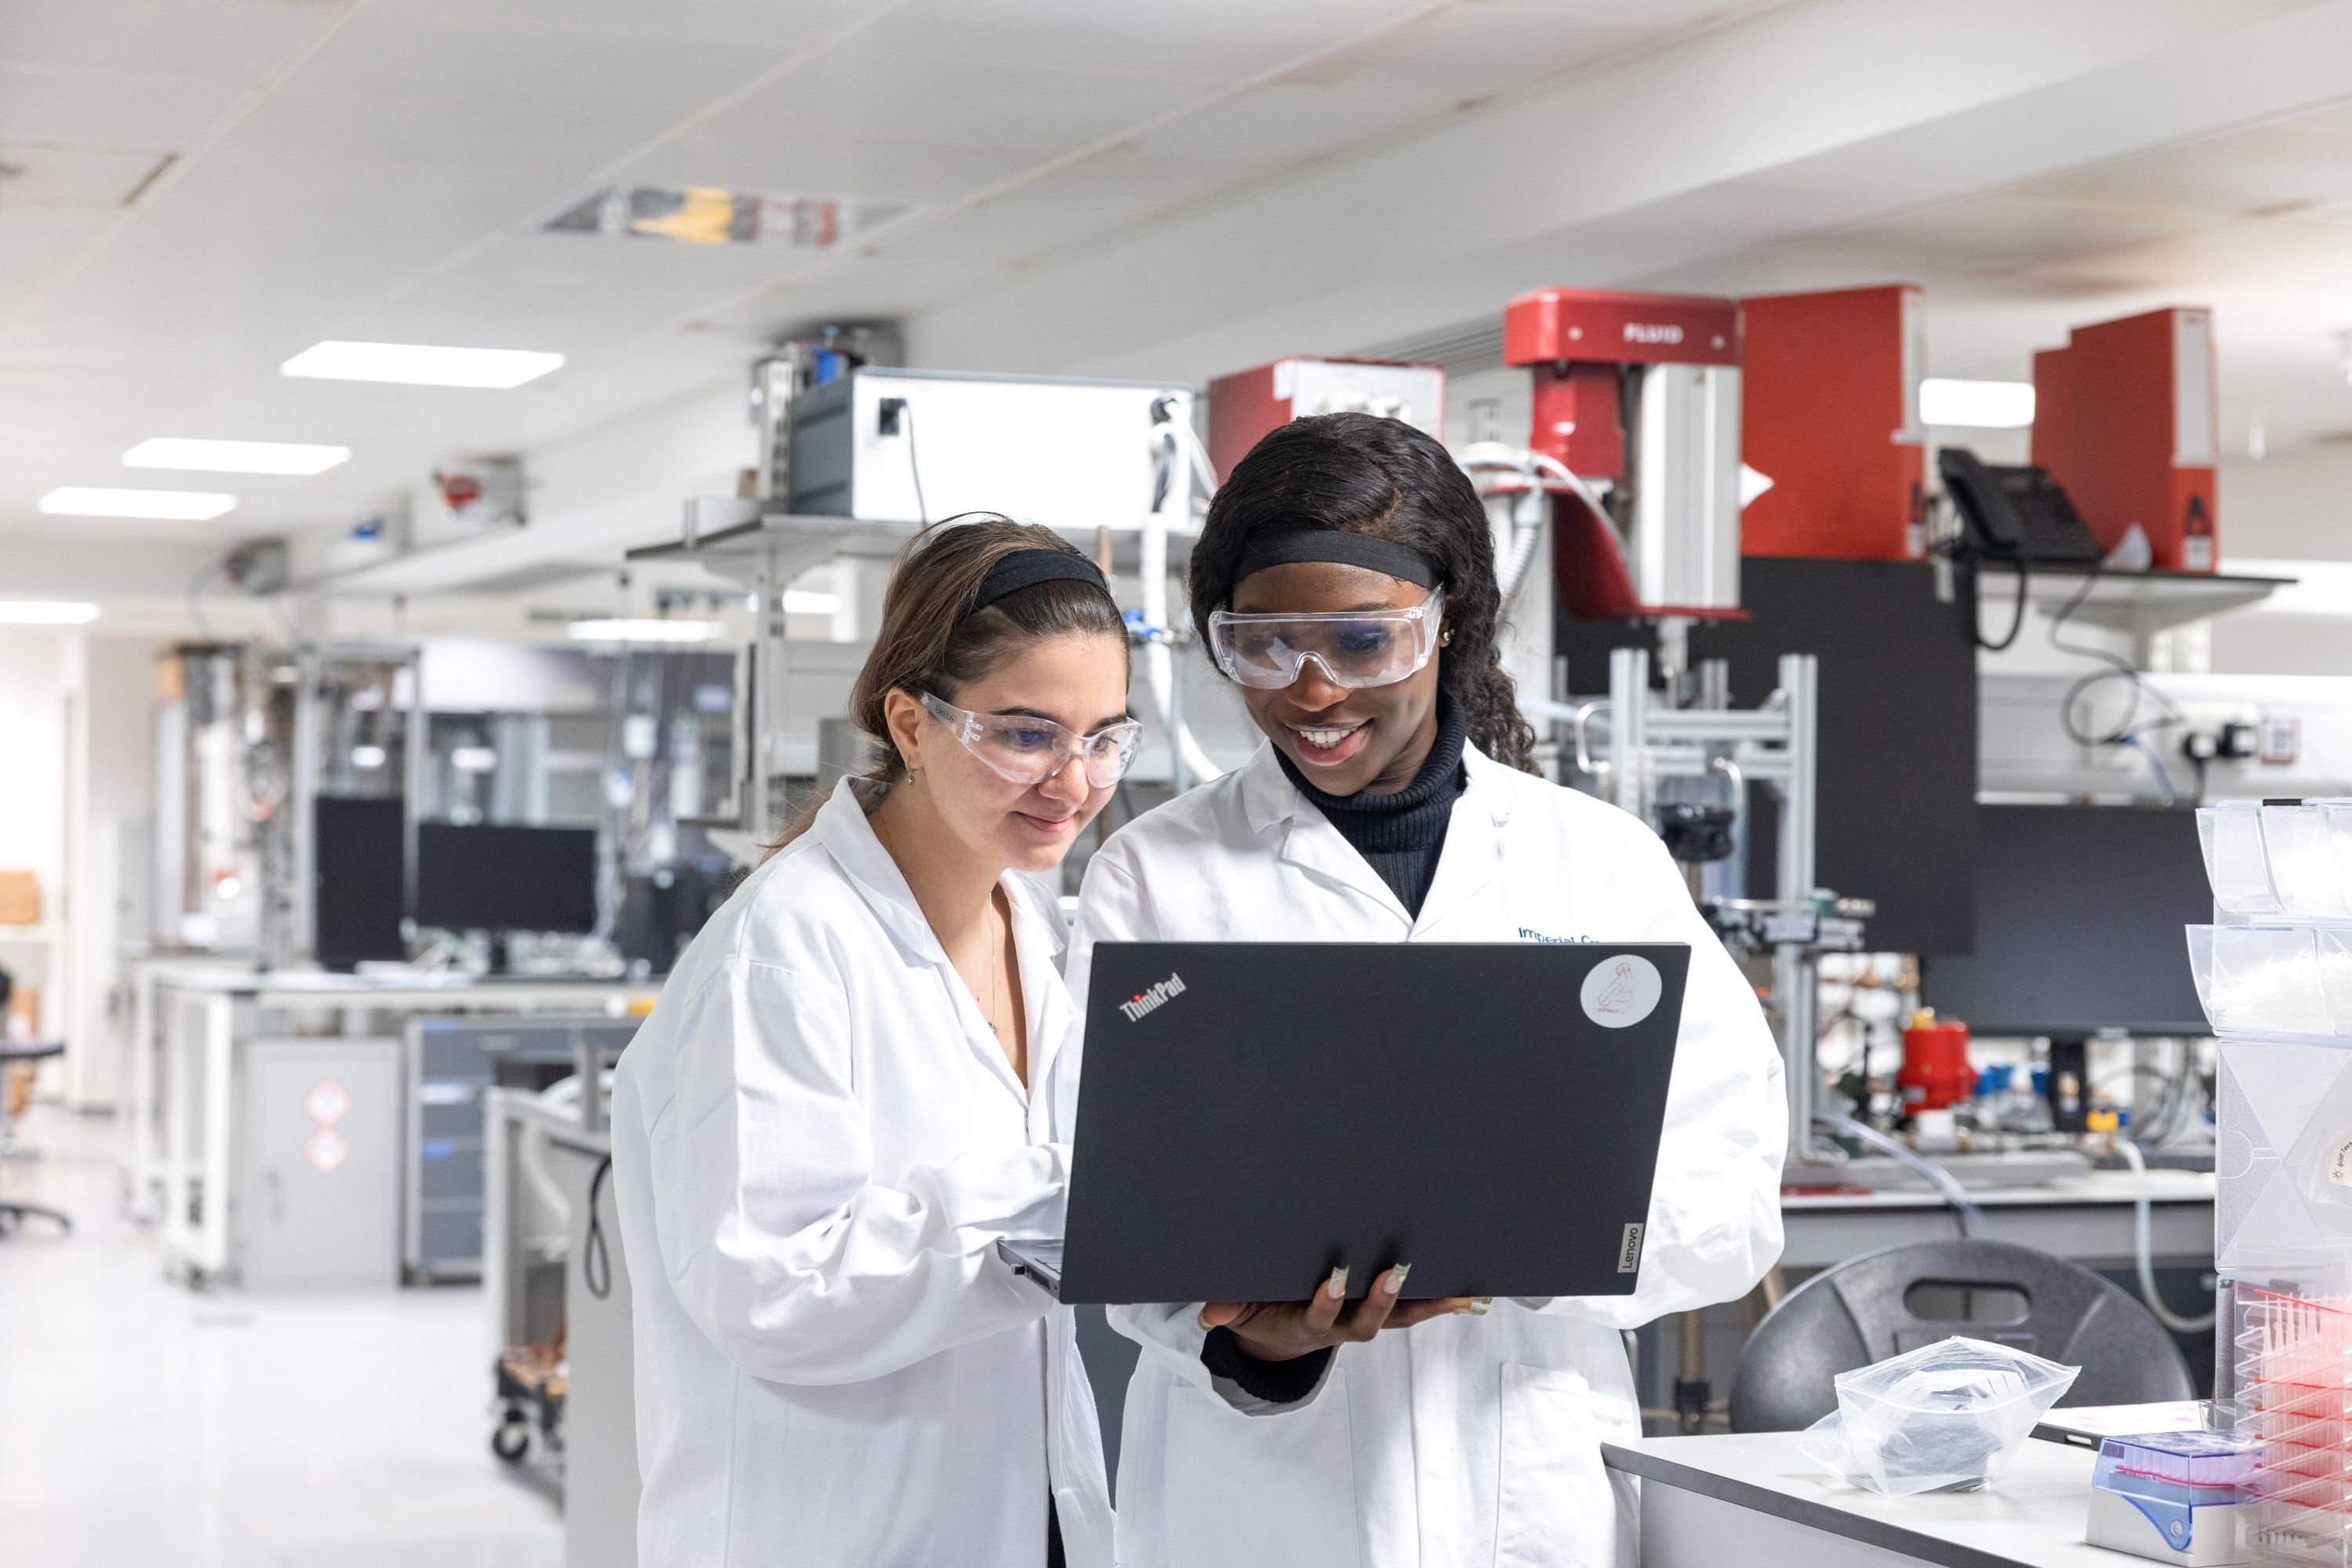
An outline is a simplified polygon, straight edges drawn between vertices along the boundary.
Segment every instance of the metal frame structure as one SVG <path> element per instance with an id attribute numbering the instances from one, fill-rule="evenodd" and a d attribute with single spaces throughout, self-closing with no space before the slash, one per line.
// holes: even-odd
<path id="1" fill-rule="evenodd" d="M 1756 913 L 1773 953 L 1772 994 L 1780 1016 L 1793 1160 L 1809 1149 L 1816 1093 L 1814 1059 L 1818 1025 L 1817 953 L 1825 946 L 1846 945 L 1821 917 L 1815 884 L 1817 791 L 1818 660 L 1812 655 L 1787 654 L 1779 660 L 1779 689 L 1757 710 L 1730 710 L 1721 670 L 1702 671 L 1703 701 L 1693 707 L 1669 707 L 1652 692 L 1648 650 L 1621 647 L 1612 652 L 1610 698 L 1577 709 L 1575 738 L 1578 766 L 1604 782 L 1609 800 L 1648 823 L 1653 817 L 1658 784 L 1665 778 L 1718 776 L 1770 786 L 1780 797 L 1775 897 L 1769 901 L 1737 900 L 1743 913 Z M 1606 758 L 1595 758 L 1586 745 L 1586 721 L 1603 710 L 1608 718 Z"/>

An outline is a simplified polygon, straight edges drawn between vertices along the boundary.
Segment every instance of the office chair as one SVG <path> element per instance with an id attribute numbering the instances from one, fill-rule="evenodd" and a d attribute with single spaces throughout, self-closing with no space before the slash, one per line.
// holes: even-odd
<path id="1" fill-rule="evenodd" d="M 2197 1396 L 2193 1378 L 2176 1342 L 2143 1304 L 2111 1282 L 2068 1260 L 2028 1247 L 1984 1239 L 1948 1239 L 1902 1245 L 1855 1257 L 1803 1282 L 1761 1321 L 1742 1351 L 1729 1391 L 1730 1422 L 1735 1432 L 1801 1430 L 1837 1407 L 1833 1376 L 1958 1334 L 2007 1345 L 2082 1370 L 2061 1405 L 2084 1405 L 2190 1400 Z M 2005 1317 L 1973 1316 L 1969 1308 L 1993 1305 L 1989 1291 L 2021 1297 L 2022 1308 Z"/>
<path id="2" fill-rule="evenodd" d="M 7 1068 L 15 1063 L 35 1061 L 60 1055 L 65 1048 L 61 1041 L 0 1041 L 0 1160 L 14 1152 L 13 1130 L 5 1082 Z M 5 1237 L 20 1227 L 28 1217 L 50 1220 L 68 1233 L 73 1229 L 70 1217 L 59 1211 L 45 1205 L 0 1197 L 0 1237 Z"/>

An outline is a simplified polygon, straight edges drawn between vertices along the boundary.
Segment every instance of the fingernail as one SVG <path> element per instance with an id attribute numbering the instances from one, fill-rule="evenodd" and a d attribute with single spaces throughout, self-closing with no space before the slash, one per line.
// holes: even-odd
<path id="1" fill-rule="evenodd" d="M 1344 1300 L 1349 1270 L 1346 1266 L 1339 1266 L 1332 1270 L 1327 1288 L 1328 1295 L 1335 1300 Z"/>
<path id="2" fill-rule="evenodd" d="M 1392 1297 L 1399 1296 L 1410 1272 L 1411 1265 L 1399 1265 L 1389 1270 L 1385 1283 L 1386 1293 Z"/>

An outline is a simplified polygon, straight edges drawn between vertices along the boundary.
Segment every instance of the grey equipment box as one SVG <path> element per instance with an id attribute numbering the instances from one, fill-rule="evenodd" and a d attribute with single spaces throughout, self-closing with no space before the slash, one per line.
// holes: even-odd
<path id="1" fill-rule="evenodd" d="M 238 1222 L 242 1234 L 240 1280 L 250 1290 L 395 1287 L 399 1281 L 397 1244 L 400 1197 L 401 1042 L 394 1038 L 256 1039 L 247 1049 Z"/>
<path id="2" fill-rule="evenodd" d="M 494 1086 L 530 1090 L 574 1074 L 584 1049 L 608 1066 L 634 1037 L 639 1018 L 506 1016 L 420 1016 L 410 1021 L 407 1033 L 408 1087 L 404 1198 L 405 1235 L 402 1256 L 410 1278 L 426 1279 L 479 1279 L 483 1267 L 486 1139 L 484 1091 Z"/>

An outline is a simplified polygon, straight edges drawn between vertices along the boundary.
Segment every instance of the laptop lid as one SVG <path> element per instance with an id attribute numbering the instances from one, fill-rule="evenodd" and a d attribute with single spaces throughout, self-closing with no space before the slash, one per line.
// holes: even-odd
<path id="1" fill-rule="evenodd" d="M 1303 1300 L 1341 1263 L 1358 1297 L 1385 1267 L 1411 1263 L 1410 1297 L 1623 1295 L 1635 1286 L 1690 954 L 1684 943 L 1104 943 L 1094 950 L 1059 1294 L 1068 1303 Z"/>

